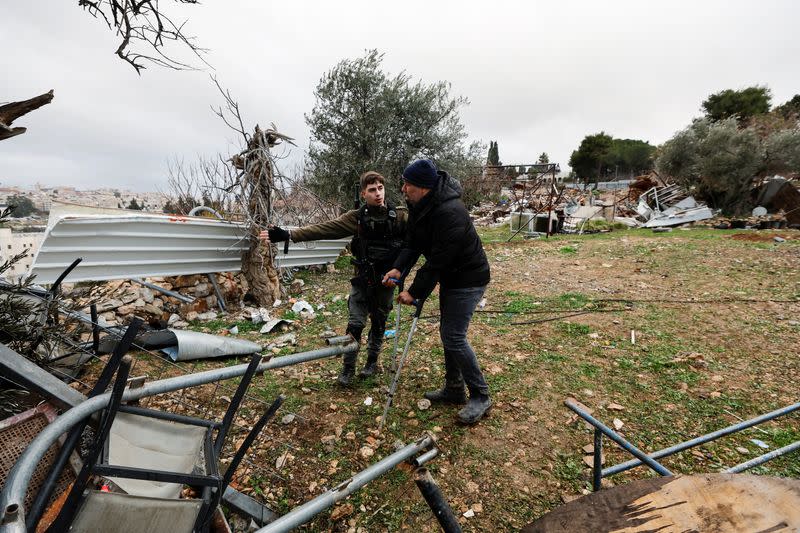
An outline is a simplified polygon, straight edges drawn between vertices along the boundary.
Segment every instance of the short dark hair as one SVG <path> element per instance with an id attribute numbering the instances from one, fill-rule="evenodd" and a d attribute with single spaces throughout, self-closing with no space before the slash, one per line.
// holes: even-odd
<path id="1" fill-rule="evenodd" d="M 376 183 L 385 184 L 385 178 L 379 173 L 375 171 L 367 171 L 360 176 L 360 190 L 363 191 L 368 187 L 366 186 Z"/>

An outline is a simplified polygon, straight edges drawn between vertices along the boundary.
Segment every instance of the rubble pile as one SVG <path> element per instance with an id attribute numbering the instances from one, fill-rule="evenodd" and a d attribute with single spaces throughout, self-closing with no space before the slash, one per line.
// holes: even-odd
<path id="1" fill-rule="evenodd" d="M 132 316 L 137 316 L 150 323 L 178 327 L 187 327 L 189 321 L 217 318 L 218 300 L 212 283 L 206 275 L 187 275 L 185 276 L 148 278 L 148 281 L 166 290 L 178 293 L 190 302 L 162 293 L 129 280 L 120 280 L 105 282 L 101 291 L 110 297 L 100 298 L 97 304 L 98 315 L 110 326 L 126 324 Z M 226 304 L 238 304 L 246 292 L 246 282 L 241 274 L 219 273 L 214 275 Z M 65 284 L 65 291 L 69 293 L 69 286 Z M 90 312 L 87 307 L 84 312 Z"/>

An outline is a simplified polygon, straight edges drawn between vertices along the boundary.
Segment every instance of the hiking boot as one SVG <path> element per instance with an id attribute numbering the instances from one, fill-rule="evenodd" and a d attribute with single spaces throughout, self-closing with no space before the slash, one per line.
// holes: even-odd
<path id="1" fill-rule="evenodd" d="M 445 387 L 439 390 L 427 392 L 424 393 L 424 397 L 433 403 L 443 403 L 460 405 L 467 402 L 467 398 L 463 388 L 451 388 Z"/>
<path id="2" fill-rule="evenodd" d="M 465 407 L 458 412 L 458 419 L 462 424 L 471 425 L 476 423 L 488 413 L 492 405 L 492 401 L 488 395 L 478 394 L 471 396 Z"/>
<path id="3" fill-rule="evenodd" d="M 353 382 L 355 371 L 355 366 L 345 365 L 337 379 L 337 383 L 341 386 L 346 387 L 350 387 Z"/>
<path id="4" fill-rule="evenodd" d="M 380 371 L 377 364 L 377 360 L 372 360 L 368 359 L 365 364 L 364 368 L 359 372 L 359 378 L 363 379 L 374 375 Z"/>

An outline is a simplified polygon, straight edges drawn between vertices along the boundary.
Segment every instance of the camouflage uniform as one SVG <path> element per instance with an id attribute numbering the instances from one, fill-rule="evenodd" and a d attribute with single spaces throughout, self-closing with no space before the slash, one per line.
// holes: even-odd
<path id="1" fill-rule="evenodd" d="M 348 304 L 349 316 L 347 331 L 360 342 L 368 316 L 370 323 L 367 346 L 367 361 L 360 375 L 365 376 L 375 373 L 378 358 L 383 341 L 387 317 L 392 308 L 393 288 L 384 287 L 380 282 L 383 275 L 390 270 L 402 246 L 406 228 L 407 209 L 390 206 L 372 206 L 364 205 L 360 209 L 348 211 L 336 219 L 291 231 L 291 241 L 298 242 L 323 239 L 333 239 L 352 236 L 351 249 L 354 256 L 354 276 L 351 280 L 351 286 Z M 339 382 L 348 383 L 355 369 L 357 354 L 353 353 L 343 357 L 343 371 Z"/>

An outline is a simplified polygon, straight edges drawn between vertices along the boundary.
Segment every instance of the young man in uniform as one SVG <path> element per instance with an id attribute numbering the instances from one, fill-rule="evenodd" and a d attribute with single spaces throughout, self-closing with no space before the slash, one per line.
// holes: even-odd
<path id="1" fill-rule="evenodd" d="M 409 205 L 409 228 L 406 243 L 392 269 L 384 275 L 383 284 L 390 286 L 423 255 L 427 262 L 418 270 L 412 285 L 398 295 L 398 302 L 408 305 L 427 298 L 438 283 L 440 287 L 440 334 L 444 351 L 445 383 L 441 390 L 427 392 L 424 396 L 432 402 L 459 404 L 467 404 L 458 414 L 459 421 L 466 424 L 474 424 L 483 417 L 491 406 L 488 386 L 481 371 L 476 355 L 468 341 L 466 335 L 473 313 L 490 280 L 490 267 L 480 240 L 461 197 L 461 185 L 445 172 L 439 171 L 431 160 L 424 159 L 412 162 L 403 172 L 403 193 Z M 469 392 L 469 402 L 464 390 L 465 385 Z"/>
<path id="2" fill-rule="evenodd" d="M 385 198 L 384 177 L 377 172 L 369 171 L 360 176 L 360 193 L 365 202 L 361 208 L 348 211 L 334 220 L 289 231 L 279 227 L 273 227 L 261 233 L 262 238 L 274 243 L 290 240 L 296 242 L 339 238 L 352 236 L 351 249 L 354 256 L 355 275 L 352 279 L 348 304 L 349 318 L 346 333 L 350 334 L 360 343 L 368 315 L 371 323 L 368 335 L 366 364 L 358 375 L 363 378 L 376 374 L 378 358 L 383 341 L 387 317 L 392 308 L 393 287 L 384 286 L 381 282 L 381 276 L 391 268 L 402 246 L 406 228 L 407 210 L 387 204 Z M 344 355 L 342 370 L 337 382 L 343 386 L 351 385 L 354 377 L 357 353 Z"/>

